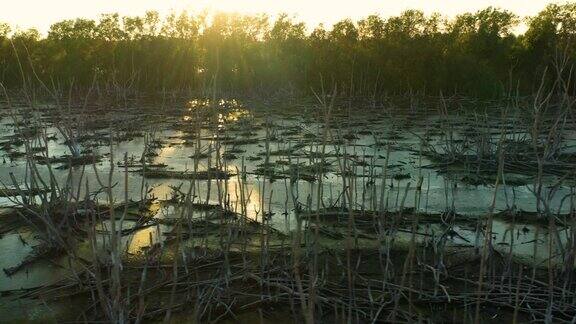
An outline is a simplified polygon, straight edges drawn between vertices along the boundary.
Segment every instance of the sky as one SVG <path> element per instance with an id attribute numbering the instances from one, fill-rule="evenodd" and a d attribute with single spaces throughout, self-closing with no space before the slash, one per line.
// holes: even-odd
<path id="1" fill-rule="evenodd" d="M 184 10 L 191 12 L 199 12 L 205 9 L 212 11 L 221 11 L 245 13 L 267 13 L 273 17 L 279 13 L 284 12 L 294 16 L 299 20 L 307 23 L 309 27 L 314 27 L 320 23 L 330 26 L 341 19 L 350 18 L 356 20 L 371 14 L 379 14 L 384 17 L 396 15 L 407 9 L 420 9 L 426 13 L 439 12 L 447 16 L 453 16 L 465 12 L 471 12 L 491 6 L 509 10 L 521 16 L 527 16 L 536 14 L 549 3 L 557 2 L 546 0 L 345 0 L 205 0 L 0 0 L 0 22 L 5 22 L 22 29 L 34 27 L 45 33 L 52 23 L 65 19 L 70 19 L 79 17 L 97 19 L 100 14 L 106 13 L 117 12 L 123 15 L 140 15 L 149 10 L 156 10 L 164 15 L 174 11 L 178 12 Z"/>

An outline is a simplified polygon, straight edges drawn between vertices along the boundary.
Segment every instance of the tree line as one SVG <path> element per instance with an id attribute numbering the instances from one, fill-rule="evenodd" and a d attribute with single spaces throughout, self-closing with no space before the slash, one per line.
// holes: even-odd
<path id="1" fill-rule="evenodd" d="M 267 15 L 243 15 L 226 13 L 204 14 L 173 13 L 163 18 L 152 10 L 141 16 L 102 15 L 96 20 L 79 18 L 57 22 L 51 26 L 45 37 L 36 30 L 12 30 L 11 26 L 0 22 L 0 82 L 10 89 L 40 81 L 52 88 L 88 87 L 95 82 L 117 88 L 144 91 L 206 89 L 214 85 L 220 90 L 249 94 L 261 94 L 277 91 L 308 93 L 314 88 L 337 85 L 340 93 L 352 96 L 389 94 L 410 92 L 458 94 L 474 96 L 498 96 L 512 92 L 531 93 L 539 86 L 545 71 L 558 70 L 558 64 L 571 64 L 576 55 L 573 38 L 576 33 L 576 3 L 550 4 L 534 17 L 519 17 L 508 11 L 491 7 L 472 13 L 466 13 L 450 18 L 437 14 L 427 15 L 420 11 L 410 10 L 389 18 L 372 15 L 358 21 L 347 19 L 338 22 L 329 29 L 321 25 L 310 31 L 305 24 L 285 14 L 278 16 L 273 22 Z M 523 21 L 528 29 L 519 35 L 517 29 Z"/>

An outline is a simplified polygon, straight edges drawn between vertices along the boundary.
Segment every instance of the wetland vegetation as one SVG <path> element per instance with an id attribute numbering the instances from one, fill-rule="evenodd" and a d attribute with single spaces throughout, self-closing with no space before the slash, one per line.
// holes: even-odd
<path id="1" fill-rule="evenodd" d="M 573 75 L 576 4 L 551 5 L 529 21 L 527 32 L 519 36 L 510 32 L 519 18 L 508 12 L 491 8 L 449 20 L 412 11 L 386 19 L 373 16 L 358 22 L 342 21 L 328 32 L 320 27 L 307 35 L 304 25 L 282 16 L 269 27 L 266 17 L 219 14 L 211 18 L 184 14 L 168 16 L 162 23 L 156 12 L 140 17 L 103 16 L 99 22 L 81 19 L 54 24 L 45 39 L 30 31 L 10 32 L 0 24 L 0 270 L 0 322 L 77 322 L 92 323 L 195 322 L 411 323 L 574 322 L 576 318 L 576 126 Z"/>

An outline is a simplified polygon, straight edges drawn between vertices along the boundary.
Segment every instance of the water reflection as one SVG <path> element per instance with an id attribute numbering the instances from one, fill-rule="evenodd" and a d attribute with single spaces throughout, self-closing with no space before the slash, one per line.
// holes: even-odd
<path id="1" fill-rule="evenodd" d="M 249 110 L 245 107 L 236 99 L 228 99 L 230 100 L 222 99 L 218 100 L 214 106 L 210 99 L 192 99 L 187 104 L 187 110 L 192 114 L 188 115 L 184 115 L 182 119 L 185 122 L 189 122 L 198 121 L 196 117 L 201 117 L 215 110 L 217 113 L 219 127 L 221 127 L 225 124 L 237 122 L 244 118 L 250 117 L 252 116 Z"/>
<path id="2" fill-rule="evenodd" d="M 158 227 L 149 227 L 144 229 L 143 229 L 136 232 L 130 236 L 127 245 L 126 251 L 130 254 L 137 254 L 142 252 L 143 248 L 152 246 L 156 243 L 159 243 L 161 239 L 161 235 L 158 231 Z"/>
<path id="3" fill-rule="evenodd" d="M 189 157 L 195 152 L 197 143 L 203 149 L 214 143 L 214 129 L 206 127 L 199 130 L 200 140 L 188 131 L 208 118 L 218 117 L 218 127 L 225 131 L 217 135 L 235 139 L 241 138 L 240 132 L 251 131 L 254 142 L 227 144 L 237 149 L 238 159 L 226 161 L 227 169 L 234 173 L 244 165 L 249 173 L 245 182 L 235 176 L 222 183 L 226 197 L 221 197 L 233 211 L 244 214 L 251 219 L 262 220 L 263 211 L 273 213 L 269 223 L 276 228 L 287 231 L 292 228 L 285 223 L 295 224 L 291 197 L 282 179 L 273 183 L 251 173 L 262 164 L 263 140 L 266 136 L 261 119 L 256 119 L 243 103 L 234 99 L 227 100 L 193 99 L 187 103 L 184 114 L 164 123 L 154 120 L 154 128 L 160 123 L 163 128 L 155 134 L 162 145 L 157 148 L 153 163 L 166 163 L 169 169 L 179 171 L 190 170 L 194 161 Z M 460 184 L 451 174 L 455 169 L 442 174 L 431 168 L 419 169 L 418 155 L 420 138 L 429 136 L 433 142 L 443 137 L 439 135 L 427 134 L 427 124 L 434 125 L 435 116 L 423 117 L 420 126 L 403 132 L 392 140 L 389 134 L 397 128 L 396 120 L 387 116 L 378 116 L 378 112 L 370 112 L 370 116 L 359 114 L 337 125 L 344 131 L 351 131 L 357 138 L 346 146 L 352 156 L 368 156 L 363 162 L 374 163 L 377 167 L 375 173 L 379 175 L 386 160 L 386 143 L 390 142 L 393 149 L 388 160 L 390 175 L 405 175 L 410 178 L 399 181 L 387 181 L 387 198 L 390 208 L 398 207 L 403 195 L 407 195 L 404 207 L 414 207 L 415 185 L 418 175 L 423 174 L 421 212 L 439 212 L 453 206 L 457 212 L 474 221 L 473 217 L 484 215 L 491 205 L 496 189 L 492 186 L 473 186 Z M 322 124 L 303 116 L 292 118 L 281 113 L 276 116 L 273 132 L 278 134 L 277 140 L 268 142 L 271 151 L 279 155 L 270 159 L 270 163 L 287 162 L 287 158 L 279 153 L 291 145 L 302 144 L 301 149 L 293 151 L 299 155 L 292 164 L 304 162 L 318 146 L 314 136 L 321 133 Z M 549 255 L 550 236 L 545 229 L 532 226 L 516 225 L 495 221 L 493 225 L 496 238 L 494 242 L 496 250 L 506 253 L 513 247 L 515 256 L 543 263 Z M 135 200 L 141 199 L 143 181 L 151 189 L 150 194 L 161 199 L 171 199 L 173 192 L 172 187 L 182 184 L 181 191 L 187 192 L 191 182 L 174 179 L 143 179 L 138 172 L 130 172 L 128 185 L 129 197 Z M 513 207 L 529 211 L 536 210 L 536 199 L 530 184 L 523 186 L 500 186 L 496 194 L 496 210 Z M 91 192 L 99 188 L 93 167 L 88 166 L 62 170 L 53 169 L 57 182 L 64 185 L 71 174 L 72 192 L 80 192 L 79 198 L 85 197 L 83 190 L 88 180 Z M 136 254 L 152 244 L 160 243 L 164 238 L 162 234 L 171 228 L 151 226 L 137 231 L 122 239 L 129 253 Z M 30 249 L 22 246 L 17 236 L 9 234 L 0 239 L 0 248 L 7 257 L 0 261 L 0 268 L 14 266 L 27 255 Z M 334 171 L 323 177 L 324 205 L 331 206 L 340 199 L 343 185 L 334 157 L 330 157 Z M 358 177 L 359 192 L 356 203 L 358 208 L 375 206 L 382 188 L 380 182 L 369 183 Z M 123 160 L 124 153 L 140 157 L 145 148 L 142 136 L 114 144 L 113 157 L 115 162 Z M 195 184 L 195 202 L 217 204 L 219 199 L 215 181 L 200 181 Z M 11 183 L 10 173 L 17 179 L 26 179 L 26 162 L 17 158 L 14 162 L 0 165 L 0 182 Z M 301 203 L 306 203 L 307 197 L 315 204 L 317 185 L 301 181 L 296 183 Z M 123 200 L 124 169 L 117 167 L 112 175 L 112 184 L 119 183 L 112 191 L 117 202 Z M 476 244 L 476 231 L 461 226 L 454 229 L 467 240 L 456 237 L 450 240 L 454 244 Z M 554 189 L 555 194 L 547 203 L 556 210 L 563 198 L 572 192 L 568 185 Z M 61 137 L 47 145 L 50 156 L 60 156 L 69 152 Z M 159 212 L 156 217 L 180 217 L 182 213 L 172 207 Z M 102 163 L 95 166 L 103 179 L 110 165 L 107 155 Z M 362 124 L 364 134 L 358 131 L 359 127 L 346 124 L 356 118 L 366 120 L 367 116 L 371 122 Z M 0 287 L 13 287 L 21 284 L 25 279 L 15 283 L 0 276 Z M 111 152 L 108 146 L 93 147 L 95 154 L 103 155 Z M 369 168 L 358 165 L 358 175 L 374 171 Z M 39 166 L 39 173 L 48 180 L 47 166 Z M 3 124 L 5 135 L 13 134 L 13 129 Z M 569 241 L 565 230 L 559 236 L 563 243 Z M 409 234 L 396 233 L 399 242 L 404 237 L 409 241 Z M 207 157 L 200 160 L 200 168 L 206 170 Z M 566 202 L 560 212 L 568 212 L 572 208 Z M 432 161 L 423 157 L 421 165 L 431 165 Z M 8 198 L 0 198 L 0 204 L 11 203 Z M 336 146 L 329 145 L 328 151 L 335 154 Z M 56 129 L 48 127 L 47 134 L 57 133 Z M 183 130 L 173 128 L 174 120 Z M 544 197 L 552 190 L 545 187 Z M 125 228 L 135 224 L 126 222 Z M 229 147 L 223 147 L 220 156 Z M 306 132 L 301 126 L 306 124 Z M 25 273 L 18 276 L 26 277 Z"/>

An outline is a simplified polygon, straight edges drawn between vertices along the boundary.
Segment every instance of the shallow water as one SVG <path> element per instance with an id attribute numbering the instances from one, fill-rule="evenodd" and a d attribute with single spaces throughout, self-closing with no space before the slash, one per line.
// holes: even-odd
<path id="1" fill-rule="evenodd" d="M 247 198 L 246 211 L 249 218 L 261 220 L 263 212 L 272 212 L 269 225 L 285 233 L 295 228 L 293 194 L 297 191 L 298 201 L 312 210 L 317 209 L 317 195 L 321 186 L 321 208 L 342 204 L 343 177 L 339 175 L 339 162 L 336 153 L 355 157 L 355 175 L 374 175 L 375 182 L 369 183 L 370 177 L 353 177 L 356 195 L 354 202 L 355 209 L 373 209 L 378 206 L 382 188 L 382 173 L 389 153 L 385 202 L 389 210 L 418 206 L 420 212 L 431 213 L 453 209 L 471 222 L 489 212 L 493 201 L 496 212 L 513 207 L 526 211 L 537 211 L 533 185 L 512 186 L 508 185 L 467 185 L 461 182 L 460 170 L 448 168 L 447 173 L 439 173 L 436 168 L 424 168 L 435 163 L 421 154 L 421 138 L 428 137 L 440 153 L 445 149 L 446 134 L 434 133 L 444 119 L 439 116 L 421 114 L 415 117 L 395 114 L 389 111 L 355 113 L 345 118 L 335 118 L 331 134 L 336 138 L 349 134 L 343 145 L 328 144 L 325 149 L 330 170 L 322 178 L 321 183 L 299 180 L 293 188 L 288 178 L 271 182 L 255 172 L 264 161 L 263 155 L 266 151 L 266 129 L 262 126 L 268 120 L 274 123 L 269 132 L 276 136 L 268 142 L 270 152 L 278 152 L 302 144 L 295 154 L 288 156 L 270 156 L 270 164 L 280 161 L 310 165 L 312 155 L 322 150 L 321 140 L 309 141 L 322 137 L 324 125 L 309 117 L 276 109 L 271 113 L 263 109 L 248 109 L 236 100 L 228 113 L 222 113 L 213 129 L 223 130 L 223 137 L 257 139 L 256 143 L 224 145 L 220 154 L 234 147 L 237 159 L 226 161 L 226 168 L 234 173 L 244 165 L 248 174 L 245 181 L 236 175 L 221 183 L 221 191 L 227 192 L 226 199 L 233 210 L 239 211 L 240 186 L 244 187 Z M 218 203 L 217 181 L 212 180 L 192 182 L 184 180 L 144 178 L 131 167 L 125 184 L 125 169 L 115 164 L 124 160 L 124 156 L 137 161 L 145 151 L 145 136 L 137 137 L 109 145 L 83 145 L 82 149 L 90 149 L 104 159 L 95 165 L 77 166 L 67 170 L 54 170 L 54 175 L 62 187 L 67 181 L 84 196 L 87 183 L 91 192 L 100 187 L 96 178 L 96 171 L 106 184 L 111 162 L 114 166 L 112 174 L 113 193 L 116 201 L 124 201 L 124 187 L 128 187 L 128 198 L 141 201 L 149 187 L 149 194 L 161 199 L 171 199 L 173 185 L 185 193 L 192 184 L 197 202 Z M 157 117 L 135 128 L 163 144 L 149 163 L 168 165 L 168 170 L 185 171 L 194 169 L 194 155 L 198 141 L 186 138 L 186 125 L 195 123 L 192 110 L 183 106 L 179 115 L 163 118 Z M 512 250 L 515 256 L 537 264 L 545 262 L 550 255 L 548 248 L 550 238 L 546 230 L 520 224 L 509 224 L 498 220 L 493 223 L 495 248 L 504 254 Z M 0 272 L 0 291 L 39 286 L 65 277 L 67 273 L 58 265 L 41 262 L 9 278 Z M 0 239 L 1 269 L 17 265 L 31 250 L 30 245 L 23 245 L 18 234 L 35 243 L 31 233 L 8 233 Z M 163 225 L 144 228 L 122 239 L 128 253 L 136 255 L 152 244 L 161 242 L 170 227 Z M 28 171 L 24 157 L 11 160 L 4 151 L 5 163 L 0 164 L 0 181 L 7 186 L 12 186 L 11 174 L 23 184 Z M 449 239 L 447 244 L 472 246 L 480 244 L 476 229 L 458 225 L 453 229 L 460 235 Z M 62 136 L 55 127 L 48 125 L 45 132 L 57 138 L 48 142 L 48 156 L 70 154 Z M 561 186 L 548 201 L 554 212 L 570 212 L 569 203 L 561 204 L 563 198 L 571 193 L 569 187 Z M 464 117 L 453 116 L 449 119 L 455 124 L 455 138 L 462 138 L 463 129 L 471 127 Z M 205 149 L 214 144 L 214 130 L 202 128 L 199 144 Z M 500 122 L 481 124 L 495 142 L 500 136 Z M 15 130 L 7 116 L 0 123 L 0 137 L 13 135 Z M 179 212 L 173 208 L 161 208 L 156 217 L 180 217 Z M 409 242 L 410 234 L 396 232 L 398 245 Z M 215 163 L 205 158 L 199 160 L 198 169 L 205 170 Z M 506 137 L 517 139 L 524 137 L 525 132 L 512 130 Z M 0 205 L 6 207 L 14 205 L 14 198 L 0 198 Z M 569 131 L 565 137 L 568 146 L 573 147 L 574 133 Z M 418 201 L 416 187 L 419 177 L 423 177 L 421 195 Z M 48 167 L 39 166 L 42 176 L 48 178 Z M 440 233 L 444 229 L 433 226 L 425 230 Z M 553 176 L 545 179 L 549 185 L 557 181 Z M 277 163 L 276 171 L 283 171 L 282 163 Z M 559 234 L 564 243 L 567 234 L 563 231 Z M 105 195 L 99 194 L 101 201 L 106 202 Z M 101 230 L 106 233 L 107 227 L 103 223 Z M 544 193 L 552 190 L 545 185 Z M 263 159 L 251 160 L 259 156 Z"/>

